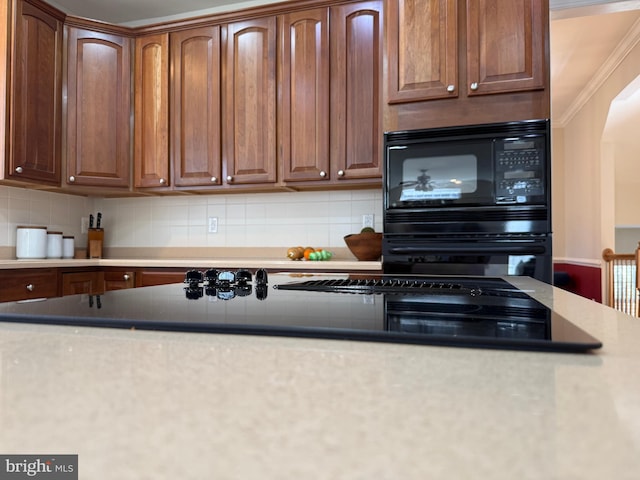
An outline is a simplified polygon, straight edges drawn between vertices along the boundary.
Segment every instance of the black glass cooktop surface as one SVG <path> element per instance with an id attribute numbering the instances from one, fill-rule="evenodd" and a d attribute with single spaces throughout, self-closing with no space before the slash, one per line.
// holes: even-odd
<path id="1" fill-rule="evenodd" d="M 0 321 L 212 333 L 268 335 L 470 347 L 582 352 L 600 348 L 600 342 L 564 318 L 500 278 L 476 277 L 422 277 L 355 276 L 304 280 L 273 274 L 266 285 L 249 281 L 213 284 L 196 277 L 188 284 L 177 284 L 112 291 L 99 295 L 75 295 L 51 299 L 0 304 Z"/>

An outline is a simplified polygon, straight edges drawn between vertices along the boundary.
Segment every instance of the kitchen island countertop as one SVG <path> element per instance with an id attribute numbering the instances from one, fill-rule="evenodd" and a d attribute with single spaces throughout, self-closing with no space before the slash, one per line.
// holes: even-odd
<path id="1" fill-rule="evenodd" d="M 637 479 L 640 462 L 640 320 L 549 285 L 519 277 L 511 281 L 603 342 L 603 348 L 591 354 L 573 354 L 457 348 L 344 341 L 184 333 L 0 323 L 0 450 L 4 453 L 78 453 L 80 478 L 101 479 L 393 479 Z"/>

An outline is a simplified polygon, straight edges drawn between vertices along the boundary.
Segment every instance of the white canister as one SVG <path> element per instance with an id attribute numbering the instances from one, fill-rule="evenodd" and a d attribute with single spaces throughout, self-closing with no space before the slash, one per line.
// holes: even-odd
<path id="1" fill-rule="evenodd" d="M 47 227 L 41 226 L 18 226 L 16 233 L 16 257 L 19 259 L 39 259 L 46 258 L 47 250 Z"/>
<path id="2" fill-rule="evenodd" d="M 72 236 L 63 236 L 63 258 L 74 258 L 75 254 L 75 244 L 74 237 Z"/>
<path id="3" fill-rule="evenodd" d="M 63 236 L 62 232 L 48 231 L 47 234 L 47 258 L 62 258 L 62 252 Z"/>

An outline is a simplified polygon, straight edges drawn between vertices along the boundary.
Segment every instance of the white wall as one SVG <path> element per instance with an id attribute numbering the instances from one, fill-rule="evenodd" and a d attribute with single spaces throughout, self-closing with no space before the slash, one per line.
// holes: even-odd
<path id="1" fill-rule="evenodd" d="M 571 119 L 563 130 L 564 145 L 561 152 L 553 158 L 557 168 L 561 168 L 564 182 L 560 192 L 564 213 L 563 224 L 554 222 L 554 229 L 557 233 L 556 240 L 562 244 L 554 244 L 556 252 L 562 252 L 565 261 L 586 262 L 600 265 L 602 250 L 615 245 L 615 146 L 604 138 L 605 127 L 612 101 L 640 74 L 640 45 L 636 45 L 578 113 Z"/>

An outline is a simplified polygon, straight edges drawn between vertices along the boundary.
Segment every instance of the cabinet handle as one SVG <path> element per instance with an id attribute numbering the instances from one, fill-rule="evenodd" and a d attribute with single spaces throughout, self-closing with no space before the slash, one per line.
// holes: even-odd
<path id="1" fill-rule="evenodd" d="M 323 178 L 327 176 L 325 175 L 327 175 L 325 171 L 320 171 L 319 174 L 319 176 Z"/>
<path id="2" fill-rule="evenodd" d="M 26 286 L 26 290 L 28 290 L 30 292 L 34 291 L 34 287 L 35 288 L 33 284 L 29 284 L 27 285 Z"/>
<path id="3" fill-rule="evenodd" d="M 448 85 L 447 87 L 447 91 L 450 92 L 454 92 L 455 90 L 455 86 L 453 85 Z"/>
<path id="4" fill-rule="evenodd" d="M 128 274 L 124 274 L 123 277 L 124 281 L 129 281 L 130 277 Z"/>
<path id="5" fill-rule="evenodd" d="M 339 177 L 343 177 L 345 175 L 345 171 L 343 170 L 338 170 L 337 174 L 338 174 Z"/>
<path id="6" fill-rule="evenodd" d="M 476 91 L 477 90 L 479 85 L 478 84 L 477 82 L 473 82 L 472 84 L 471 82 L 470 88 L 472 91 Z"/>
<path id="7" fill-rule="evenodd" d="M 229 182 L 229 183 L 233 181 L 233 177 L 230 175 L 226 177 L 227 182 Z"/>
<path id="8" fill-rule="evenodd" d="M 161 185 L 165 185 L 166 183 L 166 179 L 162 178 L 160 178 L 159 182 Z"/>
<path id="9" fill-rule="evenodd" d="M 217 177 L 213 176 L 211 178 L 211 182 L 213 183 L 217 183 L 217 179 L 218 181 Z"/>
<path id="10" fill-rule="evenodd" d="M 23 173 L 23 168 L 21 166 L 17 166 L 19 167 L 16 167 L 15 172 L 19 174 L 22 173 Z"/>
<path id="11" fill-rule="evenodd" d="M 70 176 L 69 178 L 69 182 L 72 183 L 76 182 L 75 181 L 75 177 L 74 176 Z"/>

